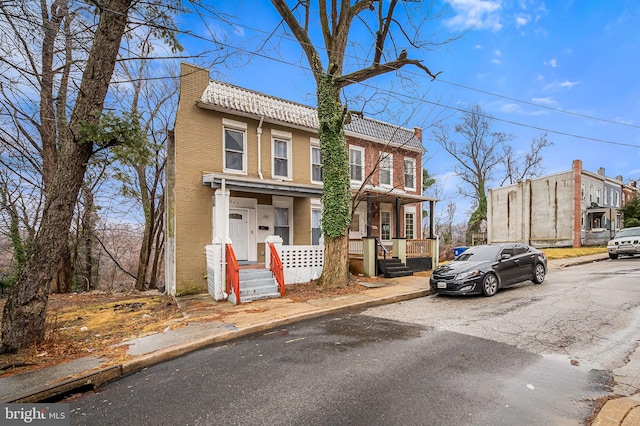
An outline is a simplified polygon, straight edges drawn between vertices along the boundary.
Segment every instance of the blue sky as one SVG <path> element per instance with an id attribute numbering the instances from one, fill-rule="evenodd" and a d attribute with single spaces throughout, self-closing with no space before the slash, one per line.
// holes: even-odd
<path id="1" fill-rule="evenodd" d="M 443 185 L 443 200 L 454 199 L 458 180 L 452 172 L 454 161 L 430 140 L 430 126 L 436 119 L 454 124 L 461 119 L 459 111 L 477 103 L 494 118 L 493 129 L 515 135 L 514 148 L 526 150 L 532 138 L 545 134 L 554 145 L 544 151 L 544 174 L 569 170 L 573 159 L 581 159 L 586 170 L 594 171 L 603 166 L 608 176 L 623 176 L 625 181 L 640 180 L 640 2 L 623 0 L 605 1 L 593 0 L 544 2 L 535 0 L 456 0 L 439 5 L 447 8 L 446 16 L 430 22 L 424 28 L 437 42 L 462 33 L 461 39 L 430 49 L 409 50 L 409 56 L 422 60 L 434 72 L 443 72 L 433 82 L 416 68 L 404 68 L 398 76 L 393 73 L 374 79 L 369 85 L 352 86 L 347 93 L 350 106 L 378 119 L 408 127 L 423 127 L 426 152 L 424 167 Z M 217 9 L 228 13 L 225 23 L 208 12 L 203 12 L 203 18 L 183 17 L 180 29 L 186 28 L 203 38 L 182 37 L 188 54 L 196 54 L 212 48 L 205 40 L 214 36 L 229 46 L 240 47 L 241 51 L 225 64 L 212 67 L 212 77 L 272 95 L 315 106 L 315 85 L 298 43 L 286 38 L 267 38 L 281 21 L 270 1 L 228 0 L 209 3 Z M 365 60 L 368 50 L 362 46 L 349 52 L 351 60 Z M 467 203 L 460 203 L 457 220 L 463 221 Z M 356 27 L 352 35 L 361 34 Z M 378 94 L 371 95 L 373 85 Z"/>

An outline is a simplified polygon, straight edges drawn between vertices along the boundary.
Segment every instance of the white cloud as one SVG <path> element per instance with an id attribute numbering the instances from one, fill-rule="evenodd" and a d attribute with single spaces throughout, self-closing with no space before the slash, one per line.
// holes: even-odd
<path id="1" fill-rule="evenodd" d="M 579 82 L 575 82 L 569 81 L 568 80 L 559 84 L 559 86 L 565 88 L 563 87 L 569 88 L 573 87 L 575 85 L 579 84 Z"/>
<path id="2" fill-rule="evenodd" d="M 483 49 L 482 45 L 478 45 L 480 44 L 476 45 L 475 44 L 474 48 L 479 50 Z"/>
<path id="3" fill-rule="evenodd" d="M 520 113 L 521 111 L 520 107 L 516 104 L 511 103 L 509 104 L 505 104 L 500 107 L 500 111 L 502 112 L 511 113 Z"/>
<path id="4" fill-rule="evenodd" d="M 559 67 L 558 66 L 557 59 L 554 58 L 548 61 L 544 61 L 544 65 L 547 65 L 552 67 L 553 68 Z"/>
<path id="5" fill-rule="evenodd" d="M 516 18 L 516 27 L 519 28 L 526 25 L 530 22 L 530 16 L 525 14 L 519 14 Z"/>
<path id="6" fill-rule="evenodd" d="M 500 60 L 500 59 L 495 58 L 490 61 L 494 64 L 496 64 L 499 65 L 503 63 Z"/>
<path id="7" fill-rule="evenodd" d="M 549 97 L 546 97 L 542 98 L 533 98 L 530 100 L 534 103 L 542 105 L 554 105 L 557 103 L 556 102 L 553 98 Z"/>
<path id="8" fill-rule="evenodd" d="M 495 50 L 495 55 L 497 56 L 501 56 L 502 54 L 500 50 Z"/>
<path id="9" fill-rule="evenodd" d="M 500 12 L 502 7 L 499 1 L 489 0 L 451 0 L 451 6 L 458 15 L 444 22 L 448 26 L 460 29 L 475 29 L 479 30 L 486 29 L 493 31 L 498 31 L 502 28 Z"/>

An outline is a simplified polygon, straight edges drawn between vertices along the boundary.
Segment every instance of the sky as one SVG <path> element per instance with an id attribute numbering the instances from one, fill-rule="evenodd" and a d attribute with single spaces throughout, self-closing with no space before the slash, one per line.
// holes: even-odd
<path id="1" fill-rule="evenodd" d="M 640 179 L 640 2 L 623 0 L 540 1 L 536 0 L 455 0 L 438 2 L 433 10 L 444 12 L 440 18 L 424 22 L 422 29 L 435 44 L 408 50 L 409 57 L 420 59 L 434 73 L 440 73 L 434 81 L 413 66 L 349 88 L 344 94 L 350 109 L 361 110 L 368 116 L 408 128 L 421 127 L 426 154 L 423 165 L 440 184 L 441 209 L 451 200 L 458 200 L 456 221 L 466 221 L 470 204 L 455 194 L 461 181 L 454 173 L 454 160 L 431 140 L 431 125 L 440 121 L 453 126 L 460 121 L 463 111 L 476 104 L 492 117 L 492 130 L 515 135 L 512 145 L 516 151 L 526 150 L 532 139 L 545 135 L 554 144 L 543 151 L 543 175 L 570 170 L 573 159 L 582 159 L 584 169 L 594 172 L 602 166 L 609 177 L 622 176 L 625 182 Z M 315 84 L 299 44 L 281 31 L 280 18 L 270 1 L 227 0 L 223 2 L 202 0 L 205 5 L 199 15 L 183 16 L 178 24 L 181 29 L 188 28 L 190 35 L 180 36 L 188 56 L 212 50 L 210 40 L 214 38 L 225 46 L 239 49 L 224 63 L 211 66 L 211 77 L 254 90 L 315 107 Z M 363 29 L 356 26 L 349 36 L 361 42 L 347 52 L 349 63 L 365 64 L 370 50 Z M 426 1 L 402 5 L 425 8 Z M 413 11 L 413 23 L 422 22 L 421 15 Z M 402 27 L 410 29 L 408 21 Z"/>

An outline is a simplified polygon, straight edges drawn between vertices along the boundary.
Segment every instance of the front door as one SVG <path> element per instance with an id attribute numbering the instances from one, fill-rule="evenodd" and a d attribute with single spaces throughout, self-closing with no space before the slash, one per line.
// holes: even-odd
<path id="1" fill-rule="evenodd" d="M 244 261 L 248 260 L 248 211 L 239 209 L 229 209 L 229 238 L 231 239 L 234 252 L 238 261 Z"/>

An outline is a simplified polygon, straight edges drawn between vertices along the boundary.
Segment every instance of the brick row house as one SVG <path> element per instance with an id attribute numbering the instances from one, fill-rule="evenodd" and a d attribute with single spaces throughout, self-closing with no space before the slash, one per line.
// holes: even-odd
<path id="1" fill-rule="evenodd" d="M 503 242 L 507 241 L 522 242 L 538 247 L 600 245 L 606 244 L 623 225 L 622 208 L 628 201 L 640 195 L 636 182 L 624 183 L 622 176 L 606 177 L 604 168 L 599 168 L 595 173 L 583 169 L 581 160 L 574 160 L 571 170 L 524 181 L 512 185 L 489 190 L 488 195 L 487 233 L 489 242 Z"/>
<path id="2" fill-rule="evenodd" d="M 263 264 L 270 256 L 266 241 L 275 236 L 282 246 L 314 247 L 321 244 L 322 192 L 322 159 L 317 131 L 317 113 L 313 108 L 211 79 L 208 70 L 187 64 L 181 64 L 179 107 L 168 151 L 167 174 L 167 206 L 166 279 L 168 292 L 172 294 L 196 293 L 207 290 L 207 279 L 225 269 L 212 268 L 204 249 L 216 241 L 231 245 L 239 265 Z M 345 129 L 349 155 L 354 212 L 349 230 L 351 263 L 354 272 L 361 272 L 368 262 L 362 260 L 362 239 L 375 238 L 392 251 L 396 240 L 402 240 L 402 258 L 413 246 L 405 241 L 423 241 L 423 203 L 429 206 L 432 219 L 435 199 L 422 196 L 422 162 L 423 150 L 420 129 L 408 129 L 361 117 L 354 117 Z M 421 258 L 430 257 L 430 247 Z M 224 263 L 224 257 L 212 261 Z"/>

